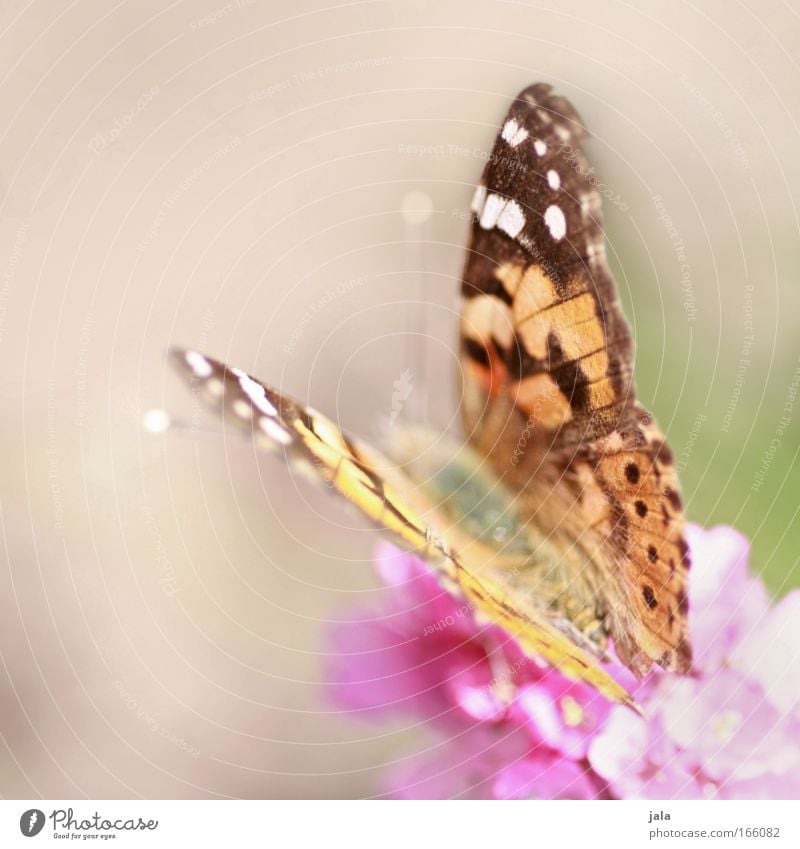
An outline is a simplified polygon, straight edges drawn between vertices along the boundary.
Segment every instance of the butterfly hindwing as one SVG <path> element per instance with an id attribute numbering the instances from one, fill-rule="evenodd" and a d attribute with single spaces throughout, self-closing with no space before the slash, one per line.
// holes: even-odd
<path id="1" fill-rule="evenodd" d="M 669 450 L 653 419 L 635 400 L 632 378 L 632 341 L 606 260 L 597 183 L 580 147 L 587 134 L 574 108 L 540 83 L 523 91 L 514 101 L 500 131 L 473 203 L 472 237 L 463 276 L 462 355 L 465 424 L 470 441 L 489 458 L 498 474 L 516 489 L 535 525 L 564 550 L 581 549 L 590 559 L 588 579 L 605 632 L 614 639 L 619 657 L 639 675 L 655 661 L 669 669 L 686 672 L 692 663 L 687 624 L 686 582 L 688 563 L 678 485 Z M 587 575 L 578 575 L 567 557 L 563 570 L 566 585 L 586 585 Z"/>
<path id="2" fill-rule="evenodd" d="M 362 441 L 347 437 L 330 419 L 250 377 L 243 372 L 193 351 L 174 351 L 174 359 L 204 402 L 250 433 L 261 447 L 282 454 L 291 465 L 336 490 L 375 524 L 391 533 L 396 542 L 424 557 L 446 589 L 466 599 L 478 619 L 498 625 L 518 641 L 524 650 L 558 667 L 568 677 L 588 683 L 611 700 L 636 707 L 630 695 L 597 663 L 596 659 L 531 603 L 509 594 L 509 589 L 496 572 L 483 568 L 495 552 L 458 530 L 406 473 L 383 454 Z"/>

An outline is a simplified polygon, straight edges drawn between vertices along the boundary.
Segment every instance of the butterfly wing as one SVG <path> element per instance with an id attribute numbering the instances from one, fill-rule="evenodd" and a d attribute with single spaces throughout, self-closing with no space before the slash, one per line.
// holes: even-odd
<path id="1" fill-rule="evenodd" d="M 509 600 L 507 589 L 492 570 L 482 569 L 484 558 L 490 558 L 494 552 L 484 546 L 469 543 L 401 469 L 377 450 L 362 441 L 348 437 L 327 417 L 260 383 L 243 372 L 193 351 L 174 351 L 174 359 L 200 398 L 230 421 L 251 433 L 261 447 L 281 453 L 290 464 L 337 491 L 375 524 L 391 533 L 396 541 L 425 558 L 446 589 L 465 598 L 480 619 L 497 624 L 518 641 L 523 650 L 558 667 L 568 677 L 588 683 L 611 700 L 637 708 L 630 695 L 589 654 L 550 622 L 539 609 Z"/>
<path id="2" fill-rule="evenodd" d="M 677 478 L 669 449 L 652 417 L 634 400 L 631 336 L 606 259 L 597 183 L 580 148 L 587 135 L 574 108 L 542 83 L 524 90 L 511 105 L 473 201 L 472 237 L 463 277 L 462 352 L 464 419 L 470 441 L 489 458 L 505 481 L 516 488 L 536 526 L 565 549 L 580 549 L 591 558 L 591 570 L 581 576 L 564 567 L 565 584 L 575 588 L 575 598 L 564 598 L 601 621 L 603 631 L 614 639 L 617 654 L 636 674 L 645 674 L 654 660 L 669 670 L 688 672 L 692 658 L 688 639 L 686 583 L 689 564 Z M 564 616 L 574 619 L 564 602 Z"/>

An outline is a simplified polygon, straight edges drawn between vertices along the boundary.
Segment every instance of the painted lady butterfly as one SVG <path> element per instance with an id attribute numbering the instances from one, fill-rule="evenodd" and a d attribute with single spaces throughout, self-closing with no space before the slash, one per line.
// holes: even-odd
<path id="1" fill-rule="evenodd" d="M 670 449 L 649 413 L 635 399 L 632 380 L 632 341 L 605 257 L 599 193 L 580 146 L 588 135 L 571 104 L 538 83 L 516 97 L 502 126 L 472 204 L 474 216 L 462 287 L 461 352 L 466 446 L 417 428 L 396 428 L 386 455 L 344 433 L 329 419 L 232 368 L 196 352 L 175 352 L 181 368 L 213 406 L 312 477 L 325 481 L 402 544 L 423 556 L 448 589 L 466 599 L 479 617 L 502 626 L 526 650 L 619 703 L 636 704 L 601 664 L 610 638 L 618 658 L 639 677 L 654 663 L 683 674 L 692 666 L 687 623 L 687 553 L 678 483 Z"/>

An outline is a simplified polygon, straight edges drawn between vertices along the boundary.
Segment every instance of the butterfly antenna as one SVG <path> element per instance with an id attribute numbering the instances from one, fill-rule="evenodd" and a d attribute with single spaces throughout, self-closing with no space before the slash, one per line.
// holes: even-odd
<path id="1" fill-rule="evenodd" d="M 418 392 L 412 397 L 412 377 L 417 378 L 419 385 L 426 386 L 427 325 L 428 313 L 425 296 L 426 282 L 420 269 L 424 268 L 422 253 L 424 245 L 430 234 L 430 221 L 433 210 L 433 201 L 427 192 L 416 190 L 410 192 L 403 198 L 401 210 L 404 228 L 404 236 L 407 264 L 415 279 L 413 307 L 407 311 L 408 325 L 406 332 L 406 343 L 407 361 L 411 361 L 411 368 L 404 371 L 400 377 L 400 392 L 410 399 L 408 407 L 409 418 L 417 422 L 426 422 L 428 418 L 427 392 Z M 398 390 L 398 381 L 394 382 L 393 402 Z M 392 424 L 396 417 L 393 404 Z M 421 344 L 416 338 L 421 337 Z"/>

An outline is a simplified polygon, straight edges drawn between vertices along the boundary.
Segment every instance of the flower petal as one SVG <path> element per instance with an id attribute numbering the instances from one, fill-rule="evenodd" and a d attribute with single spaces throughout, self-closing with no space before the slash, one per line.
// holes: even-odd
<path id="1" fill-rule="evenodd" d="M 537 752 L 510 765 L 501 772 L 493 786 L 493 796 L 498 799 L 597 799 L 604 783 L 598 779 L 586 762 L 577 762 L 568 759 L 551 750 Z"/>
<path id="2" fill-rule="evenodd" d="M 749 542 L 733 528 L 720 526 L 707 531 L 690 523 L 686 531 L 692 563 L 689 588 L 689 618 L 694 657 L 694 668 L 701 670 L 718 669 L 739 641 L 752 630 L 768 611 L 768 596 L 762 583 L 751 576 L 748 569 Z"/>
<path id="3" fill-rule="evenodd" d="M 739 644 L 731 656 L 731 664 L 741 672 L 759 683 L 772 703 L 782 711 L 800 715 L 800 590 L 793 590 L 780 601 L 762 620 L 757 630 Z"/>

